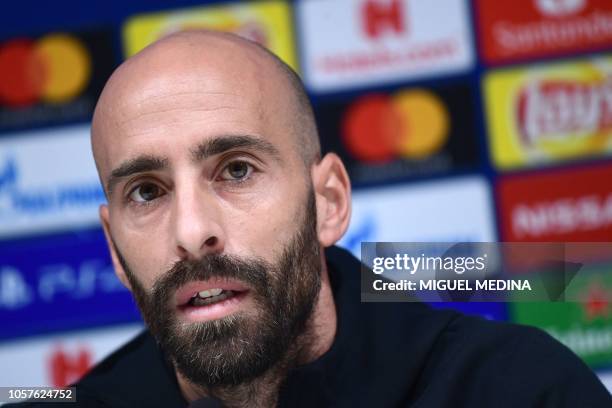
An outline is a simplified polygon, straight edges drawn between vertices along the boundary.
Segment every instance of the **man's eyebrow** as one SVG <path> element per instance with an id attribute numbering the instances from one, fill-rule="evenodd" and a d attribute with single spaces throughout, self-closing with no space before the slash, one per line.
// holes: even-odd
<path id="1" fill-rule="evenodd" d="M 229 150 L 240 148 L 245 148 L 262 152 L 268 154 L 278 161 L 281 161 L 281 156 L 279 150 L 271 143 L 258 137 L 246 135 L 232 135 L 219 137 L 201 142 L 192 151 L 192 157 L 194 161 L 200 161 L 212 156 L 223 153 Z"/>
<path id="2" fill-rule="evenodd" d="M 111 196 L 114 187 L 121 179 L 135 174 L 152 171 L 161 170 L 168 167 L 168 159 L 154 156 L 142 155 L 124 162 L 112 171 L 107 181 L 107 191 L 109 196 Z"/>

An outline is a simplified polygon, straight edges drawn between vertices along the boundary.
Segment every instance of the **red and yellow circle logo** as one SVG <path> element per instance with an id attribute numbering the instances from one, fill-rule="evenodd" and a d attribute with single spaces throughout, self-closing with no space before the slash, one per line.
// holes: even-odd
<path id="1" fill-rule="evenodd" d="M 346 112 L 342 125 L 342 139 L 346 148 L 356 159 L 366 162 L 384 162 L 399 158 L 416 159 L 423 159 L 440 150 L 448 138 L 449 124 L 449 115 L 444 105 L 437 96 L 427 90 L 416 89 L 399 91 L 391 95 L 383 94 L 371 94 L 358 99 Z"/>
<path id="2" fill-rule="evenodd" d="M 38 102 L 57 103 L 64 103 L 70 101 L 83 91 L 89 81 L 91 74 L 91 60 L 88 52 L 79 39 L 67 34 L 58 33 L 45 36 L 36 41 L 28 39 L 13 39 L 0 45 L 0 103 L 13 107 L 26 107 Z"/>

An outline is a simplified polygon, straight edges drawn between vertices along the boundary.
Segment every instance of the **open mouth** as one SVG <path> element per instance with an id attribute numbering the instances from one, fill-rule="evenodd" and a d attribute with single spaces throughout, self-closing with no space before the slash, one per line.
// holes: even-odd
<path id="1" fill-rule="evenodd" d="M 209 281 L 205 282 L 193 282 L 186 285 L 177 291 L 176 298 L 177 309 L 182 317 L 189 321 L 202 321 L 218 319 L 233 313 L 239 310 L 249 291 L 246 287 L 238 282 L 216 281 Z"/>
<path id="2" fill-rule="evenodd" d="M 209 305 L 220 302 L 224 300 L 229 299 L 237 295 L 239 293 L 231 290 L 226 290 L 219 288 L 213 288 L 215 289 L 205 290 L 194 294 L 187 304 L 187 306 L 202 306 Z"/>

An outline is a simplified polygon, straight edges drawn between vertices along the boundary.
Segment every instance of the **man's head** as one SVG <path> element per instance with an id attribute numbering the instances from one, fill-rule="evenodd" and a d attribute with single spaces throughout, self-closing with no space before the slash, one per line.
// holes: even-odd
<path id="1" fill-rule="evenodd" d="M 344 167 L 335 154 L 320 158 L 317 131 L 308 101 L 296 75 L 273 55 L 251 42 L 226 34 L 198 31 L 176 34 L 157 42 L 123 64 L 111 77 L 98 102 L 92 126 L 92 144 L 97 167 L 108 198 L 108 205 L 101 206 L 100 214 L 118 276 L 133 293 L 149 327 L 184 376 L 198 385 L 233 385 L 253 379 L 280 362 L 314 318 L 323 314 L 321 295 L 328 284 L 321 248 L 335 243 L 346 230 L 350 214 L 350 186 Z"/>

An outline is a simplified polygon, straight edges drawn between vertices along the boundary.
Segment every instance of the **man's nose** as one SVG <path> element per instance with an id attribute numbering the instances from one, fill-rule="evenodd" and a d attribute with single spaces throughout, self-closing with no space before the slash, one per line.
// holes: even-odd
<path id="1" fill-rule="evenodd" d="M 205 255 L 213 253 L 219 253 L 223 251 L 225 243 L 224 231 L 221 222 L 221 210 L 212 193 L 201 190 L 198 186 L 190 186 L 176 190 L 174 206 L 174 224 L 176 244 L 176 249 L 181 259 L 198 259 Z"/>

